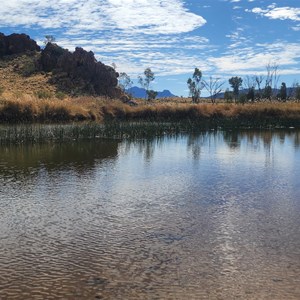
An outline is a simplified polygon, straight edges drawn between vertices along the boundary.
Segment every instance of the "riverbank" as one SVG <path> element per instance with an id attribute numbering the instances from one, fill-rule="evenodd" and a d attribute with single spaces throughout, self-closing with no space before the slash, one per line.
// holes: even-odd
<path id="1" fill-rule="evenodd" d="M 92 121 L 98 123 L 103 123 L 109 121 L 130 121 L 181 122 L 185 121 L 199 123 L 206 127 L 251 127 L 255 128 L 268 127 L 300 127 L 300 103 L 256 103 L 246 104 L 220 103 L 216 105 L 206 103 L 194 104 L 188 103 L 189 99 L 160 100 L 149 103 L 142 100 L 138 101 L 138 106 L 132 106 L 123 103 L 119 100 L 113 100 L 102 97 L 80 97 L 72 98 L 68 97 L 64 99 L 52 98 L 42 99 L 37 96 L 29 95 L 18 97 L 6 97 L 3 95 L 0 99 L 0 124 L 7 124 L 30 123 L 69 123 L 87 121 Z"/>

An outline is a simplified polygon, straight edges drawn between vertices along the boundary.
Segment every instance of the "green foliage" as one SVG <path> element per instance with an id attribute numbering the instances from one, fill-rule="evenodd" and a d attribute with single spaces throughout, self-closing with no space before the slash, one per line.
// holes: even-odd
<path id="1" fill-rule="evenodd" d="M 240 94 L 238 98 L 238 103 L 245 104 L 247 101 L 247 95 L 243 94 Z"/>
<path id="2" fill-rule="evenodd" d="M 229 103 L 233 101 L 234 97 L 233 96 L 233 92 L 229 91 L 229 89 L 227 89 L 224 94 L 224 100 Z"/>
<path id="3" fill-rule="evenodd" d="M 279 97 L 282 101 L 286 101 L 287 97 L 287 90 L 286 83 L 282 82 L 281 87 L 279 93 Z"/>
<path id="4" fill-rule="evenodd" d="M 61 100 L 63 100 L 66 96 L 67 95 L 63 92 L 61 91 L 57 91 L 59 92 L 56 92 L 55 97 Z"/>
<path id="5" fill-rule="evenodd" d="M 40 90 L 36 92 L 35 91 L 35 95 L 40 99 L 45 99 L 50 98 L 52 97 L 52 93 L 50 91 L 44 90 Z"/>
<path id="6" fill-rule="evenodd" d="M 53 35 L 45 35 L 45 37 L 44 44 L 47 45 L 49 43 L 54 43 L 56 39 L 55 38 Z"/>
<path id="7" fill-rule="evenodd" d="M 250 99 L 253 103 L 255 99 L 255 88 L 253 87 L 249 89 L 246 96 L 249 101 Z"/>
<path id="8" fill-rule="evenodd" d="M 148 90 L 150 91 L 147 91 L 148 100 L 154 100 L 157 96 L 158 92 L 153 90 Z"/>
<path id="9" fill-rule="evenodd" d="M 263 98 L 270 100 L 271 100 L 272 94 L 272 87 L 268 85 L 264 88 L 263 94 Z"/>
<path id="10" fill-rule="evenodd" d="M 229 79 L 229 83 L 233 89 L 233 93 L 235 97 L 235 99 L 237 99 L 239 95 L 239 90 L 242 85 L 243 79 L 240 77 L 236 77 L 238 76 L 234 77 L 233 77 Z"/>
<path id="11" fill-rule="evenodd" d="M 146 68 L 144 72 L 144 77 L 140 76 L 138 76 L 138 81 L 141 86 L 146 90 L 146 93 L 147 95 L 150 87 L 151 82 L 155 80 L 154 74 L 151 70 L 150 68 Z"/>
<path id="12" fill-rule="evenodd" d="M 192 102 L 195 103 L 199 103 L 200 96 L 201 94 L 201 90 L 202 90 L 204 86 L 202 82 L 202 72 L 197 68 L 195 68 L 192 78 L 189 78 L 187 82 L 188 87 L 190 92 L 190 96 L 192 96 Z"/>
<path id="13" fill-rule="evenodd" d="M 119 78 L 118 83 L 119 81 L 119 86 L 122 90 L 124 93 L 127 89 L 131 88 L 131 87 L 133 83 L 130 77 L 127 73 L 123 72 L 121 72 Z"/>
<path id="14" fill-rule="evenodd" d="M 32 59 L 27 59 L 23 64 L 20 69 L 20 72 L 23 76 L 28 77 L 35 73 L 37 70 L 37 68 L 36 61 Z"/>

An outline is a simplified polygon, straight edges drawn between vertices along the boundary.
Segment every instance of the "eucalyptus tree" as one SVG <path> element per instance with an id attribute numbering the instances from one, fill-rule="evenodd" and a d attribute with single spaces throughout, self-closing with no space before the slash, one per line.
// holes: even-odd
<path id="1" fill-rule="evenodd" d="M 144 88 L 146 91 L 146 95 L 148 96 L 148 100 L 150 95 L 149 96 L 150 86 L 151 82 L 153 82 L 155 78 L 154 74 L 151 69 L 152 68 L 146 68 L 144 71 L 144 77 L 140 76 L 138 76 L 138 81 L 142 88 Z"/>
<path id="2" fill-rule="evenodd" d="M 233 77 L 229 79 L 229 83 L 231 86 L 233 90 L 234 98 L 235 96 L 235 102 L 238 99 L 240 87 L 242 86 L 243 79 L 240 77 L 236 77 L 238 76 L 234 77 Z"/>
<path id="3" fill-rule="evenodd" d="M 195 69 L 191 79 L 190 77 L 187 81 L 187 84 L 189 89 L 190 95 L 192 98 L 192 102 L 195 103 L 199 103 L 200 99 L 201 91 L 202 90 L 204 86 L 202 80 L 202 71 L 197 68 L 195 68 Z"/>
<path id="4" fill-rule="evenodd" d="M 280 100 L 285 102 L 287 99 L 287 90 L 286 83 L 284 82 L 282 82 L 281 87 L 279 91 L 279 96 Z"/>
<path id="5" fill-rule="evenodd" d="M 251 100 L 253 103 L 255 99 L 256 78 L 255 76 L 248 76 L 248 75 L 244 78 L 243 83 L 244 83 L 244 87 L 247 91 L 247 92 L 246 96 L 247 100 Z"/>
<path id="6" fill-rule="evenodd" d="M 133 83 L 130 77 L 127 73 L 123 72 L 121 72 L 118 79 L 119 85 L 119 86 L 122 90 L 124 92 L 127 90 L 131 88 Z"/>

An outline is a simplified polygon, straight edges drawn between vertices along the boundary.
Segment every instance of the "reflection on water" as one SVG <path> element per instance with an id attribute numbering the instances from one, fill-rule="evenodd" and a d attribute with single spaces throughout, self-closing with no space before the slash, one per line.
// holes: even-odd
<path id="1" fill-rule="evenodd" d="M 299 143 L 300 131 L 228 132 L 211 132 L 194 135 L 129 142 L 91 141 L 75 143 L 0 147 L 0 299 L 300 299 L 300 199 L 300 154 Z"/>

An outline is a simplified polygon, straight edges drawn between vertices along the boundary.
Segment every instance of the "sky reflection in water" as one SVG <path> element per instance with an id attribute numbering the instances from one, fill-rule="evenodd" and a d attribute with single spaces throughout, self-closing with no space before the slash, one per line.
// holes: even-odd
<path id="1" fill-rule="evenodd" d="M 230 299 L 237 297 L 244 299 L 299 299 L 300 253 L 300 183 L 300 131 L 246 131 L 242 132 L 205 132 L 199 135 L 136 141 L 100 141 L 57 144 L 0 147 L 0 199 L 2 208 L 0 212 L 0 298 L 19 299 L 76 299 L 102 297 L 106 299 L 151 299 L 155 298 L 202 299 Z"/>

